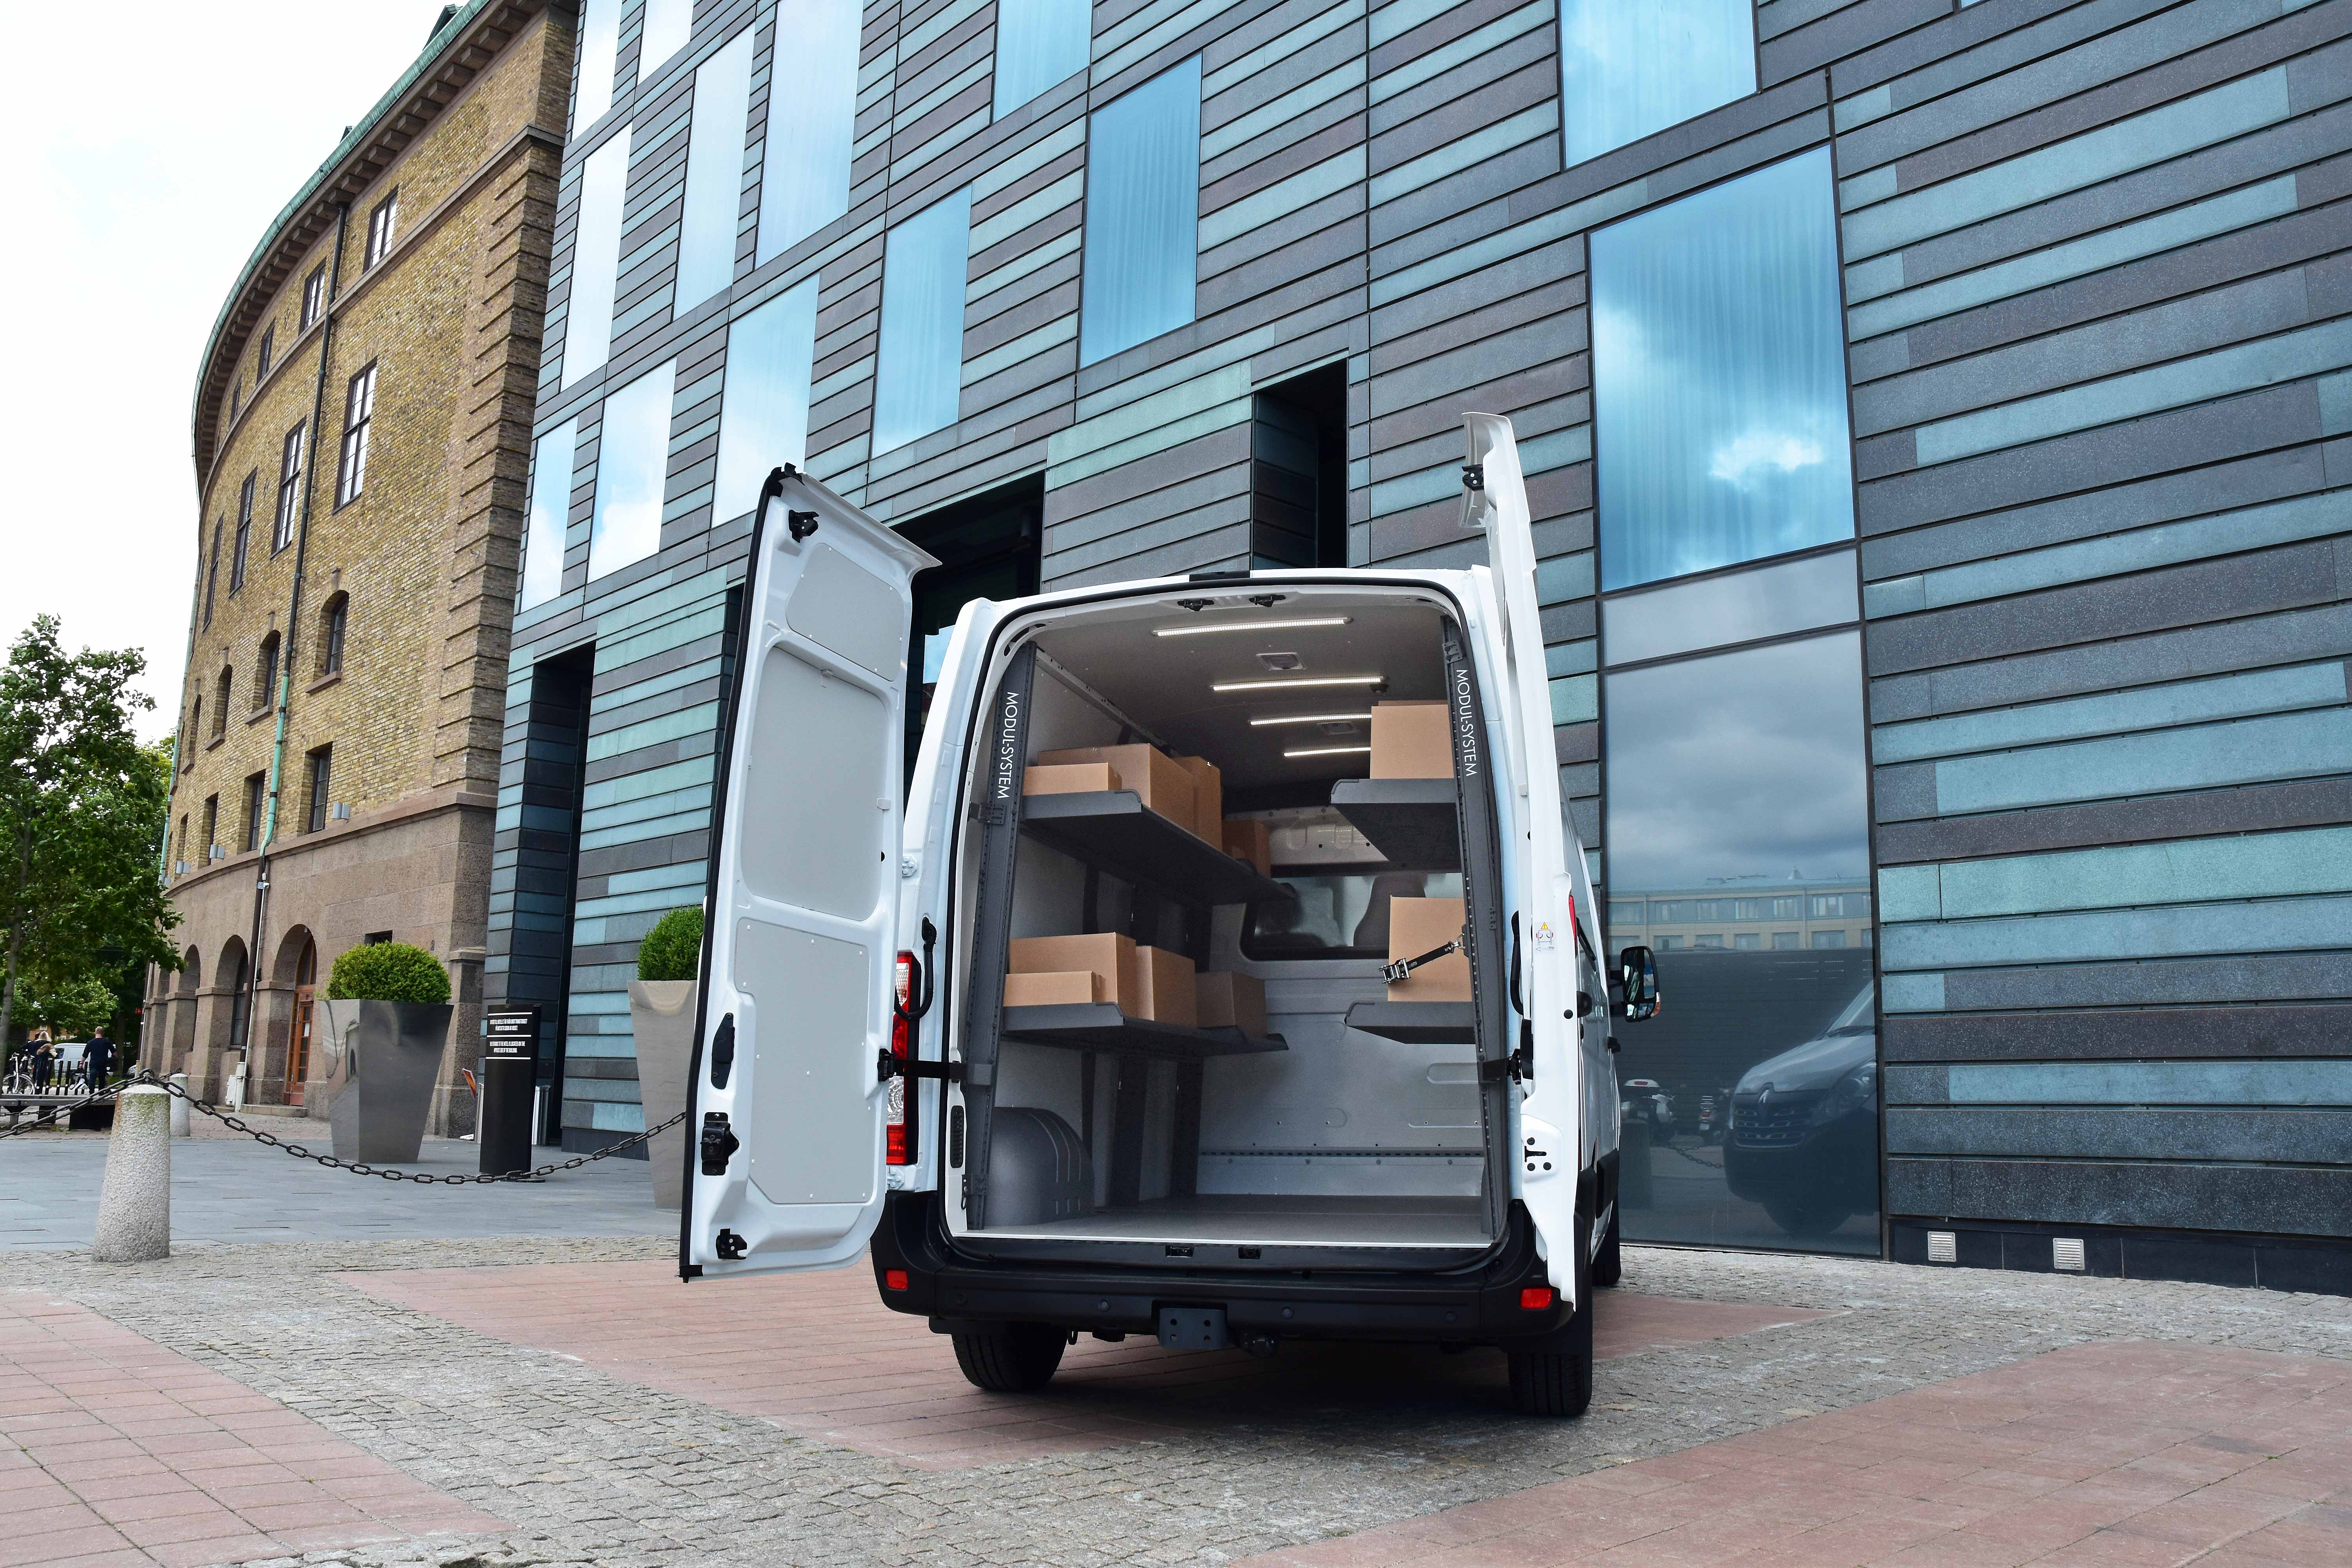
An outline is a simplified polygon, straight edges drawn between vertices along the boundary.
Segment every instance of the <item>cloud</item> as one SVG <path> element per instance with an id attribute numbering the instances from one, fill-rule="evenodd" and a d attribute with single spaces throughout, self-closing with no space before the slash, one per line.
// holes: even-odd
<path id="1" fill-rule="evenodd" d="M 1787 473 L 1822 463 L 1825 457 L 1820 442 L 1800 435 L 1752 428 L 1715 448 L 1708 471 L 1713 479 L 1748 489 L 1752 478 L 1760 478 L 1766 469 Z"/>

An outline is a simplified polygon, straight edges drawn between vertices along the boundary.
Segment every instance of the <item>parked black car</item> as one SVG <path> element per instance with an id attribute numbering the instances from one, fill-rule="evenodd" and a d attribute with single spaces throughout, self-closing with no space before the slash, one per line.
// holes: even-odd
<path id="1" fill-rule="evenodd" d="M 1811 1238 L 1830 1235 L 1854 1214 L 1874 1212 L 1877 1201 L 1877 1074 L 1874 984 L 1866 984 L 1820 1036 L 1755 1065 L 1734 1088 L 1724 1170 L 1732 1194 L 1762 1205 L 1776 1225 L 1791 1236 Z"/>

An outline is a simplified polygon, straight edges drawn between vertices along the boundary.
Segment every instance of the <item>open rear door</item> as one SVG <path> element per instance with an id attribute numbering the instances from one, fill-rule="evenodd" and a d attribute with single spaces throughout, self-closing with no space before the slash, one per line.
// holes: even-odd
<path id="1" fill-rule="evenodd" d="M 719 784 L 696 1059 L 691 1085 L 679 1262 L 685 1277 L 828 1267 L 856 1258 L 877 1225 L 882 1204 L 886 1087 L 876 1068 L 887 1046 L 900 882 L 902 760 L 912 576 L 934 559 L 789 467 L 772 475 L 754 526 Z"/>
<path id="2" fill-rule="evenodd" d="M 1580 1279 L 1575 1253 L 1586 1245 L 1576 1212 L 1582 1138 L 1574 981 L 1574 881 L 1553 748 L 1550 696 L 1538 600 L 1530 513 L 1512 425 L 1503 416 L 1467 413 L 1466 523 L 1487 531 L 1496 593 L 1507 620 L 1509 702 L 1515 708 L 1508 784 L 1514 797 L 1505 847 L 1516 931 L 1511 970 L 1522 976 L 1512 1026 L 1530 1047 L 1517 1158 L 1520 1196 L 1542 1235 L 1551 1283 L 1573 1300 Z"/>

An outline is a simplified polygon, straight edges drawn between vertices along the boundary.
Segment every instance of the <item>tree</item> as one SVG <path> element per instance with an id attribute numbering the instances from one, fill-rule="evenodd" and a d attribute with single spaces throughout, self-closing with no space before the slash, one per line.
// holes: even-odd
<path id="1" fill-rule="evenodd" d="M 16 640 L 0 672 L 0 1039 L 7 1037 L 21 986 L 59 994 L 106 968 L 108 948 L 119 949 L 119 962 L 177 968 L 180 960 L 167 933 L 178 921 L 155 872 L 168 812 L 170 765 L 137 742 L 130 716 L 154 704 L 129 686 L 145 667 L 138 650 L 63 650 L 57 617 L 42 616 Z"/>
<path id="2" fill-rule="evenodd" d="M 116 994 L 106 980 L 94 973 L 70 980 L 56 989 L 35 990 L 28 985 L 20 986 L 14 999 L 15 1010 L 26 1024 L 48 1026 L 54 1037 L 62 1039 L 87 1036 L 97 1025 L 112 1023 L 118 1005 Z"/>

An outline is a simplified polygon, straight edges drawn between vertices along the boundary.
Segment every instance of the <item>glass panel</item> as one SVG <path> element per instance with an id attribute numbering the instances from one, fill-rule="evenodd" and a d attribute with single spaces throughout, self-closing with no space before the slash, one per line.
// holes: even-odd
<path id="1" fill-rule="evenodd" d="M 518 608 L 526 609 L 553 598 L 560 592 L 578 429 L 576 417 L 541 438 L 534 454 L 521 588 Z"/>
<path id="2" fill-rule="evenodd" d="M 847 212 L 853 124 L 858 70 L 859 8 L 850 0 L 780 0 L 774 29 L 795 64 L 784 92 L 772 79 L 762 164 L 756 262 L 762 265 Z"/>
<path id="3" fill-rule="evenodd" d="M 654 553 L 658 550 L 676 367 L 672 362 L 637 379 L 605 400 L 603 410 L 588 572 L 591 581 Z"/>
<path id="4" fill-rule="evenodd" d="M 999 0 L 994 71 L 994 115 L 1000 118 L 1087 66 L 1090 47 L 1091 0 Z"/>
<path id="5" fill-rule="evenodd" d="M 678 315 L 698 305 L 732 282 L 739 234 L 754 33 L 747 28 L 696 70 L 689 148 L 674 309 Z"/>
<path id="6" fill-rule="evenodd" d="M 1615 665 L 1769 637 L 1860 619 L 1854 561 L 1851 552 L 1843 552 L 1604 600 L 1601 608 L 1607 662 Z"/>
<path id="7" fill-rule="evenodd" d="M 714 525 L 751 512 L 768 474 L 780 465 L 803 463 L 819 279 L 813 277 L 730 326 L 713 513 Z"/>
<path id="8" fill-rule="evenodd" d="M 1197 267 L 1201 68 L 1196 56 L 1095 112 L 1091 118 L 1084 242 L 1081 363 L 1092 363 L 1193 321 Z"/>
<path id="9" fill-rule="evenodd" d="M 650 78 L 656 70 L 689 41 L 695 0 L 646 0 L 637 74 L 640 80 Z"/>
<path id="10" fill-rule="evenodd" d="M 1567 163 L 1573 165 L 1757 90 L 1753 21 L 1755 0 L 1560 0 L 1561 62 Z"/>
<path id="11" fill-rule="evenodd" d="M 1869 868 L 1859 634 L 1845 633 L 1674 663 L 1606 677 L 1607 838 L 1612 933 L 1655 947 L 1665 1007 L 1650 1022 L 1622 1026 L 1619 1069 L 1629 1125 L 1623 1234 L 1630 1239 L 1877 1253 L 1876 1041 L 1865 997 L 1873 982 L 1865 901 Z M 1786 909 L 1791 928 L 1727 943 L 1721 915 Z M 1617 913 L 1647 900 L 1652 922 L 1640 935 Z M 1814 910 L 1827 910 L 1835 923 L 1814 924 Z"/>
<path id="12" fill-rule="evenodd" d="M 624 129 L 589 156 L 583 164 L 575 237 L 571 258 L 572 282 L 566 317 L 562 379 L 567 386 L 603 366 L 608 358 L 614 300 L 622 215 L 631 135 Z"/>
<path id="13" fill-rule="evenodd" d="M 1625 587 L 1851 538 L 1854 532 L 1831 163 L 1825 148 L 1710 189 L 1596 233 L 1591 239 L 1593 363 L 1603 590 Z"/>
<path id="14" fill-rule="evenodd" d="M 579 19 L 579 70 L 572 130 L 574 134 L 590 126 L 611 109 L 616 63 L 618 20 L 621 0 L 583 0 Z"/>
<path id="15" fill-rule="evenodd" d="M 872 450 L 878 454 L 954 423 L 958 414 L 971 202 L 968 189 L 950 196 L 891 229 L 887 242 L 873 428 Z"/>

